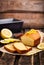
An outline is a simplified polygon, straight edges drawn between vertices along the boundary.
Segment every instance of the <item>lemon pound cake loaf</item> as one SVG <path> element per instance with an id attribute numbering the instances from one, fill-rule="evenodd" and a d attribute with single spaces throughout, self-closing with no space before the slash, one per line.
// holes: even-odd
<path id="1" fill-rule="evenodd" d="M 34 29 L 31 29 L 31 30 L 27 32 L 22 36 L 21 37 L 21 41 L 26 45 L 31 46 L 35 46 L 39 44 L 40 42 L 40 35 L 38 31 Z"/>

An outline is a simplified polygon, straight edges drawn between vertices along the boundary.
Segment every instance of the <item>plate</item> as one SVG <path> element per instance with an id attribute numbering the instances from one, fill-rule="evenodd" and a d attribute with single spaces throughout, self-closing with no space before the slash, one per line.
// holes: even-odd
<path id="1" fill-rule="evenodd" d="M 4 46 L 0 48 L 0 51 L 6 53 L 14 55 L 24 55 L 29 56 L 37 53 L 43 51 L 38 49 L 34 47 L 33 46 L 32 50 L 31 50 L 24 54 L 14 53 L 9 52 L 4 49 Z"/>

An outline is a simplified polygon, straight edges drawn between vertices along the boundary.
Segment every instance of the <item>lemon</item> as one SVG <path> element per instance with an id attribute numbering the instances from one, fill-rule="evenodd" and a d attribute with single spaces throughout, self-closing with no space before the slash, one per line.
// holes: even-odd
<path id="1" fill-rule="evenodd" d="M 7 38 L 9 39 L 0 40 L 0 43 L 5 44 L 7 44 L 13 42 L 20 42 L 20 40 L 19 39 L 11 38 Z"/>
<path id="2" fill-rule="evenodd" d="M 1 30 L 1 36 L 3 39 L 12 37 L 12 31 L 6 28 L 5 28 Z"/>
<path id="3" fill-rule="evenodd" d="M 5 41 L 10 42 L 19 42 L 21 40 L 13 38 L 7 38 L 9 39 L 4 39 Z"/>
<path id="4" fill-rule="evenodd" d="M 41 43 L 36 47 L 42 50 L 44 50 L 44 43 Z"/>
<path id="5" fill-rule="evenodd" d="M 10 41 L 1 40 L 0 42 L 3 44 L 8 44 L 9 42 Z"/>

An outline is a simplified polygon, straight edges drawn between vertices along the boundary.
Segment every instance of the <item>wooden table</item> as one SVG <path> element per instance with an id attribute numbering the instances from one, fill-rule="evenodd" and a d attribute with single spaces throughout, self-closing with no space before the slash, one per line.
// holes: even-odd
<path id="1" fill-rule="evenodd" d="M 33 46 L 32 50 L 31 50 L 28 52 L 24 54 L 12 53 L 9 52 L 4 49 L 4 47 L 1 47 L 0 50 L 1 52 L 14 55 L 15 56 L 14 65 L 18 65 L 19 60 L 21 56 L 31 56 L 31 61 L 32 65 L 35 65 L 34 60 L 35 55 L 37 52 L 39 63 L 39 65 L 40 65 L 40 52 L 43 51 L 38 49 L 34 47 Z M 1 54 L 2 56 L 2 53 Z"/>

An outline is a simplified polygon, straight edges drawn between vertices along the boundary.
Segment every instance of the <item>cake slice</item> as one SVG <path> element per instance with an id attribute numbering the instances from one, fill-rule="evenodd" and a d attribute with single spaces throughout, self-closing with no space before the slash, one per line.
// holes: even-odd
<path id="1" fill-rule="evenodd" d="M 32 51 L 32 47 L 28 46 L 25 47 L 30 51 L 31 49 Z"/>
<path id="2" fill-rule="evenodd" d="M 17 51 L 19 53 L 24 53 L 28 51 L 29 49 L 21 42 L 16 42 L 15 44 L 14 42 L 14 47 Z"/>
<path id="3" fill-rule="evenodd" d="M 31 30 L 27 32 L 22 36 L 21 37 L 21 41 L 26 45 L 31 46 L 35 46 L 39 44 L 40 42 L 40 35 L 38 31 L 34 29 L 31 29 Z"/>
<path id="4" fill-rule="evenodd" d="M 4 48 L 9 52 L 16 52 L 16 50 L 13 45 L 14 44 L 7 44 L 9 45 L 5 45 Z"/>

